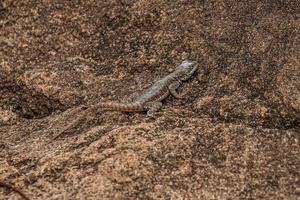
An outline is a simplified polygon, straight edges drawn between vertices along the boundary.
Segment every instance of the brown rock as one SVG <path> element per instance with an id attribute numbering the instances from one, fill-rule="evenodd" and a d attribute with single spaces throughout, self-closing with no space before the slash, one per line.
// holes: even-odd
<path id="1" fill-rule="evenodd" d="M 165 1 L 161 0 L 77 1 L 17 1 L 5 0 L 0 2 L 0 182 L 13 185 L 31 199 L 297 199 L 299 195 L 299 170 L 300 156 L 299 133 L 300 116 L 299 77 L 300 42 L 299 0 L 282 1 L 258 0 L 240 2 L 235 0 L 191 1 Z M 200 67 L 196 75 L 179 90 L 189 92 L 184 99 L 168 98 L 155 119 L 150 119 L 143 113 L 126 113 L 97 111 L 89 113 L 74 126 L 69 126 L 84 113 L 84 108 L 79 105 L 94 102 L 129 99 L 158 79 L 173 70 L 177 64 L 187 58 L 198 61 Z M 0 187 L 0 199 L 19 199 L 20 195 L 8 187 Z M 61 134 L 66 127 L 71 127 Z"/>

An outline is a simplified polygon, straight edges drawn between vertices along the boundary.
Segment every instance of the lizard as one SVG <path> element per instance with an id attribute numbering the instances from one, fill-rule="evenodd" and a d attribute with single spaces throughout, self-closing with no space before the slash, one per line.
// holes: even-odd
<path id="1" fill-rule="evenodd" d="M 101 102 L 95 105 L 95 107 L 100 108 L 104 110 L 116 111 L 131 112 L 142 112 L 147 111 L 147 115 L 154 118 L 154 113 L 161 109 L 162 105 L 162 101 L 170 95 L 174 96 L 176 98 L 181 98 L 186 94 L 179 94 L 175 89 L 179 88 L 183 81 L 187 80 L 194 74 L 197 69 L 197 62 L 188 60 L 184 60 L 176 69 L 175 71 L 166 76 L 154 83 L 151 87 L 147 89 L 139 96 L 129 103 L 109 102 Z"/>
<path id="2" fill-rule="evenodd" d="M 142 94 L 129 103 L 113 102 L 101 102 L 96 104 L 85 110 L 85 113 L 89 113 L 89 111 L 100 108 L 105 111 L 111 111 L 134 112 L 147 112 L 147 116 L 155 118 L 155 113 L 161 109 L 162 105 L 162 101 L 170 95 L 174 96 L 176 98 L 182 98 L 186 93 L 179 94 L 176 90 L 178 89 L 183 82 L 188 80 L 194 74 L 198 67 L 198 63 L 196 61 L 184 60 L 181 64 L 176 67 L 175 71 L 167 75 L 153 84 L 150 88 L 146 89 Z M 82 117 L 78 118 L 80 119 L 75 120 L 75 123 L 73 123 L 56 136 L 54 137 L 56 138 L 63 132 L 67 130 L 72 126 L 82 119 Z"/>

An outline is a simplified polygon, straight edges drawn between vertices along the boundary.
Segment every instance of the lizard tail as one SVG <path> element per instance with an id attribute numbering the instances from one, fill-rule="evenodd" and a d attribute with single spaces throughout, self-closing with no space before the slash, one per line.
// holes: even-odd
<path id="1" fill-rule="evenodd" d="M 104 110 L 115 111 L 132 112 L 139 112 L 144 110 L 142 105 L 139 103 L 124 103 L 110 102 L 107 102 L 103 103 L 99 103 L 94 106 L 98 109 L 99 108 Z"/>

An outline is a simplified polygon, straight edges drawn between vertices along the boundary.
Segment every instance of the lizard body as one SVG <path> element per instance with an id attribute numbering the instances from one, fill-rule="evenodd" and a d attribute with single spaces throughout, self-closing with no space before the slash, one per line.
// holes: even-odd
<path id="1" fill-rule="evenodd" d="M 156 82 L 149 88 L 144 91 L 143 94 L 134 99 L 131 103 L 125 103 L 109 102 L 99 103 L 94 106 L 101 109 L 106 110 L 116 111 L 131 112 L 138 112 L 147 111 L 147 115 L 153 117 L 155 112 L 159 110 L 162 106 L 162 101 L 170 95 L 172 95 L 176 98 L 182 98 L 183 94 L 178 94 L 176 90 L 182 83 L 182 82 L 187 80 L 193 75 L 197 68 L 197 63 L 194 61 L 184 60 L 176 69 L 175 71 L 159 80 Z"/>
<path id="2" fill-rule="evenodd" d="M 197 62 L 194 61 L 184 60 L 176 69 L 175 71 L 166 76 L 154 83 L 151 87 L 147 89 L 139 96 L 129 103 L 107 102 L 101 102 L 93 105 L 84 111 L 83 115 L 78 116 L 78 118 L 69 125 L 63 130 L 59 133 L 52 139 L 54 139 L 58 137 L 67 130 L 77 125 L 86 115 L 94 110 L 98 110 L 99 108 L 103 110 L 115 111 L 130 112 L 140 112 L 147 111 L 147 116 L 154 117 L 155 112 L 161 109 L 162 105 L 162 101 L 170 95 L 172 95 L 176 98 L 181 98 L 187 93 L 178 94 L 176 90 L 182 83 L 182 82 L 187 80 L 194 74 L 197 69 Z M 87 106 L 82 106 L 78 109 L 85 108 Z"/>

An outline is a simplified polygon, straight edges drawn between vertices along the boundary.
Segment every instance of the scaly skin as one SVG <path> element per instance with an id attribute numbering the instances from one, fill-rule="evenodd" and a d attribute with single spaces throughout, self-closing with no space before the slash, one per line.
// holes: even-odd
<path id="1" fill-rule="evenodd" d="M 185 60 L 177 67 L 175 71 L 156 82 L 141 95 L 132 102 L 130 103 L 119 103 L 115 102 L 99 103 L 93 107 L 101 108 L 104 110 L 116 111 L 131 112 L 138 112 L 147 111 L 147 115 L 153 117 L 155 112 L 159 110 L 162 106 L 162 101 L 170 95 L 172 95 L 176 98 L 182 98 L 185 94 L 178 94 L 176 90 L 182 83 L 182 82 L 187 80 L 193 75 L 197 68 L 197 63 L 193 61 Z"/>
<path id="2" fill-rule="evenodd" d="M 170 95 L 172 95 L 176 98 L 181 98 L 186 94 L 178 94 L 176 90 L 182 83 L 184 81 L 188 80 L 195 72 L 197 68 L 197 62 L 193 61 L 185 60 L 177 67 L 175 71 L 156 82 L 141 95 L 135 99 L 130 103 L 106 102 L 103 103 L 101 102 L 94 105 L 85 110 L 84 114 L 79 116 L 79 117 L 53 138 L 54 140 L 58 137 L 64 132 L 77 125 L 86 115 L 94 110 L 100 109 L 105 110 L 113 111 L 132 112 L 140 112 L 147 111 L 147 116 L 154 117 L 155 112 L 161 109 L 162 105 L 162 101 Z M 86 106 L 81 106 L 80 109 Z"/>

